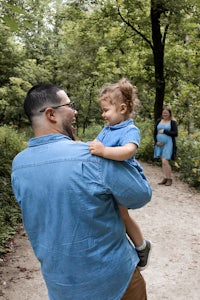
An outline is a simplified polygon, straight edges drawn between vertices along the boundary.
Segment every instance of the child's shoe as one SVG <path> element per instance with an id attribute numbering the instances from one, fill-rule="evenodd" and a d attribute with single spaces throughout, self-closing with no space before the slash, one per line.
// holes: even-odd
<path id="1" fill-rule="evenodd" d="M 146 240 L 146 247 L 142 250 L 138 250 L 136 249 L 138 256 L 140 260 L 137 266 L 141 272 L 142 271 L 147 267 L 147 266 L 149 258 L 149 256 L 152 246 L 150 241 Z"/>

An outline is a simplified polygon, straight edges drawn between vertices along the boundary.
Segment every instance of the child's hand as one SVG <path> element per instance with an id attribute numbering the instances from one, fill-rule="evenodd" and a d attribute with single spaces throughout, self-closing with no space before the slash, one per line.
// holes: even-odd
<path id="1" fill-rule="evenodd" d="M 105 149 L 104 145 L 100 142 L 96 140 L 92 141 L 89 145 L 89 149 L 90 153 L 94 155 L 101 156 L 103 157 L 104 149 Z"/>

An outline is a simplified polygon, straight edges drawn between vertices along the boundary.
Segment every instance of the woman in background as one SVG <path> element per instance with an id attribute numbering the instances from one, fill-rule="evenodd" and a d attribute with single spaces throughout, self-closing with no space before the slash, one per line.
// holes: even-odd
<path id="1" fill-rule="evenodd" d="M 171 167 L 169 161 L 171 160 L 175 160 L 176 158 L 176 142 L 175 137 L 179 136 L 178 135 L 178 131 L 177 122 L 173 119 L 171 110 L 168 108 L 164 108 L 162 111 L 162 117 L 156 123 L 154 130 L 154 139 L 155 143 L 154 152 L 154 158 L 160 158 L 162 163 L 162 169 L 164 176 L 164 178 L 161 182 L 157 183 L 161 185 L 170 186 L 172 183 L 171 172 Z"/>

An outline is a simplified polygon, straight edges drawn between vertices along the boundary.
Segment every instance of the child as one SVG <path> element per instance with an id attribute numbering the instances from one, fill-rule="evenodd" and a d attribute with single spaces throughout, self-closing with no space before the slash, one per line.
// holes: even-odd
<path id="1" fill-rule="evenodd" d="M 129 81 L 124 78 L 117 83 L 106 86 L 100 91 L 99 100 L 102 111 L 102 116 L 107 124 L 98 135 L 96 139 L 89 144 L 89 149 L 91 154 L 114 160 L 125 161 L 138 169 L 142 176 L 143 180 L 147 180 L 140 165 L 135 159 L 135 154 L 140 141 L 140 133 L 138 128 L 133 123 L 132 114 L 135 103 L 137 101 L 136 92 L 136 88 Z M 120 212 L 125 225 L 127 234 L 133 243 L 137 251 L 140 260 L 138 264 L 139 269 L 142 270 L 146 267 L 151 246 L 150 242 L 144 239 L 140 228 L 136 222 L 129 216 L 128 209 L 122 206 L 119 206 Z"/>

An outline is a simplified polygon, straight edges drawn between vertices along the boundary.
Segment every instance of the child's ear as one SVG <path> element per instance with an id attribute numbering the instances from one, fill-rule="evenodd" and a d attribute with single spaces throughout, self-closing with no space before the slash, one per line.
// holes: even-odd
<path id="1" fill-rule="evenodd" d="M 127 105 L 124 103 L 123 102 L 120 106 L 120 112 L 123 114 L 127 112 Z"/>

